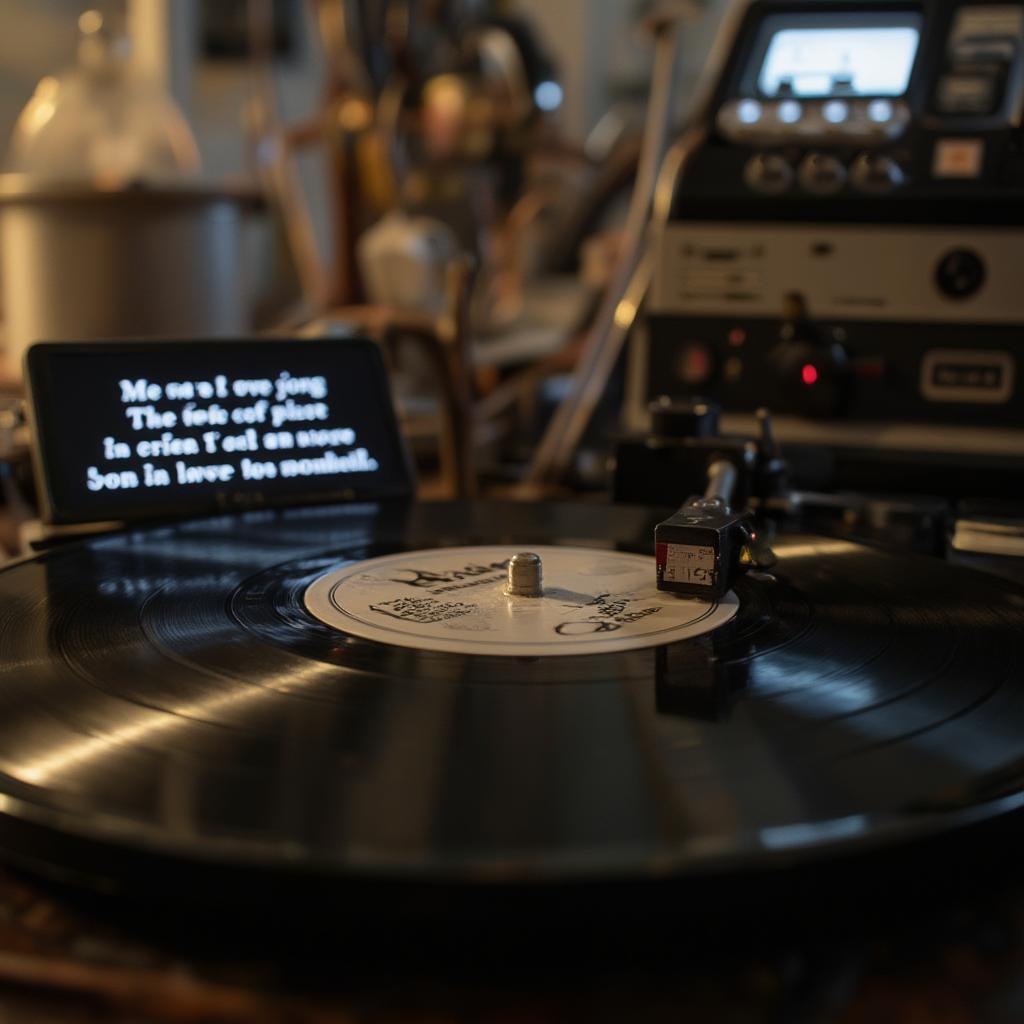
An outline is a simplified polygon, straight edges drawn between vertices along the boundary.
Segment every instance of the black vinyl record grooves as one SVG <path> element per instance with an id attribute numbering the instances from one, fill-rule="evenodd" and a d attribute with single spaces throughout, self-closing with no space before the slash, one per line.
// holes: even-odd
<path id="1" fill-rule="evenodd" d="M 0 849 L 22 862 L 116 878 L 135 855 L 322 877 L 509 882 L 663 877 L 759 869 L 921 837 L 1015 809 L 1024 802 L 1024 593 L 1009 583 L 943 563 L 821 538 L 781 537 L 774 570 L 741 579 L 737 617 L 704 636 L 650 649 L 549 658 L 470 656 L 394 647 L 347 635 L 312 618 L 302 600 L 309 583 L 341 564 L 406 549 L 478 544 L 564 544 L 650 553 L 654 511 L 624 507 L 472 504 L 387 507 L 360 505 L 239 514 L 120 533 L 50 551 L 0 572 Z"/>

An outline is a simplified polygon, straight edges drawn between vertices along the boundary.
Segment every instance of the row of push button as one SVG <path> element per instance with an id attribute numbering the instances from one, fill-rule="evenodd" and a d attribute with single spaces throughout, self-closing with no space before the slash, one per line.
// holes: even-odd
<path id="1" fill-rule="evenodd" d="M 757 191 L 767 194 L 778 194 L 788 190 L 795 181 L 805 191 L 821 195 L 835 194 L 848 182 L 859 191 L 878 194 L 890 191 L 903 183 L 904 175 L 900 165 L 889 156 L 875 153 L 863 153 L 856 157 L 849 168 L 834 156 L 822 153 L 809 153 L 796 167 L 780 154 L 763 153 L 754 155 L 745 166 L 744 179 L 747 185 Z"/>
<path id="2" fill-rule="evenodd" d="M 835 98 L 813 101 L 805 101 L 789 98 L 773 101 L 763 101 L 752 98 L 740 98 L 724 104 L 718 114 L 717 123 L 719 130 L 732 141 L 773 144 L 785 141 L 810 142 L 816 140 L 836 141 L 840 139 L 870 145 L 884 143 L 902 135 L 910 120 L 909 108 L 901 101 L 882 98 L 866 99 Z"/>

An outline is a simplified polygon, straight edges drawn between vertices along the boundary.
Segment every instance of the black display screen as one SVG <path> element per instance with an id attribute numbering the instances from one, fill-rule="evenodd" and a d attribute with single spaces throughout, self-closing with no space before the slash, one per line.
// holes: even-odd
<path id="1" fill-rule="evenodd" d="M 375 344 L 361 339 L 302 341 L 242 340 L 38 344 L 29 349 L 27 367 L 41 488 L 47 519 L 60 523 L 132 519 L 309 500 L 406 496 L 413 491 L 408 461 L 394 415 L 385 370 Z"/>

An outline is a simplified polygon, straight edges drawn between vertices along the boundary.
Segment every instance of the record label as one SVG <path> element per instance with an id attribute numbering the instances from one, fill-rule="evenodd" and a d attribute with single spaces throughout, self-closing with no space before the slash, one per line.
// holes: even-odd
<path id="1" fill-rule="evenodd" d="M 329 626 L 368 640 L 431 651 L 465 654 L 530 657 L 614 652 L 662 645 L 704 634 L 731 620 L 739 608 L 733 592 L 717 603 L 680 597 L 657 590 L 653 558 L 629 553 L 570 547 L 541 546 L 529 549 L 542 558 L 543 594 L 539 597 L 514 597 L 506 594 L 509 561 L 518 548 L 490 546 L 433 549 L 395 554 L 346 565 L 316 580 L 305 592 L 305 605 L 309 612 Z"/>

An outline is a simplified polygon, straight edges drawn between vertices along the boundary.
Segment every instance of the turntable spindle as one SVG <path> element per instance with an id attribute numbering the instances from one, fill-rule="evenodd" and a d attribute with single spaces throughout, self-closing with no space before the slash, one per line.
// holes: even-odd
<path id="1" fill-rule="evenodd" d="M 515 555 L 510 559 L 508 567 L 508 584 L 505 592 L 510 596 L 527 597 L 543 597 L 543 579 L 541 558 L 537 554 L 530 552 L 522 552 Z"/>

